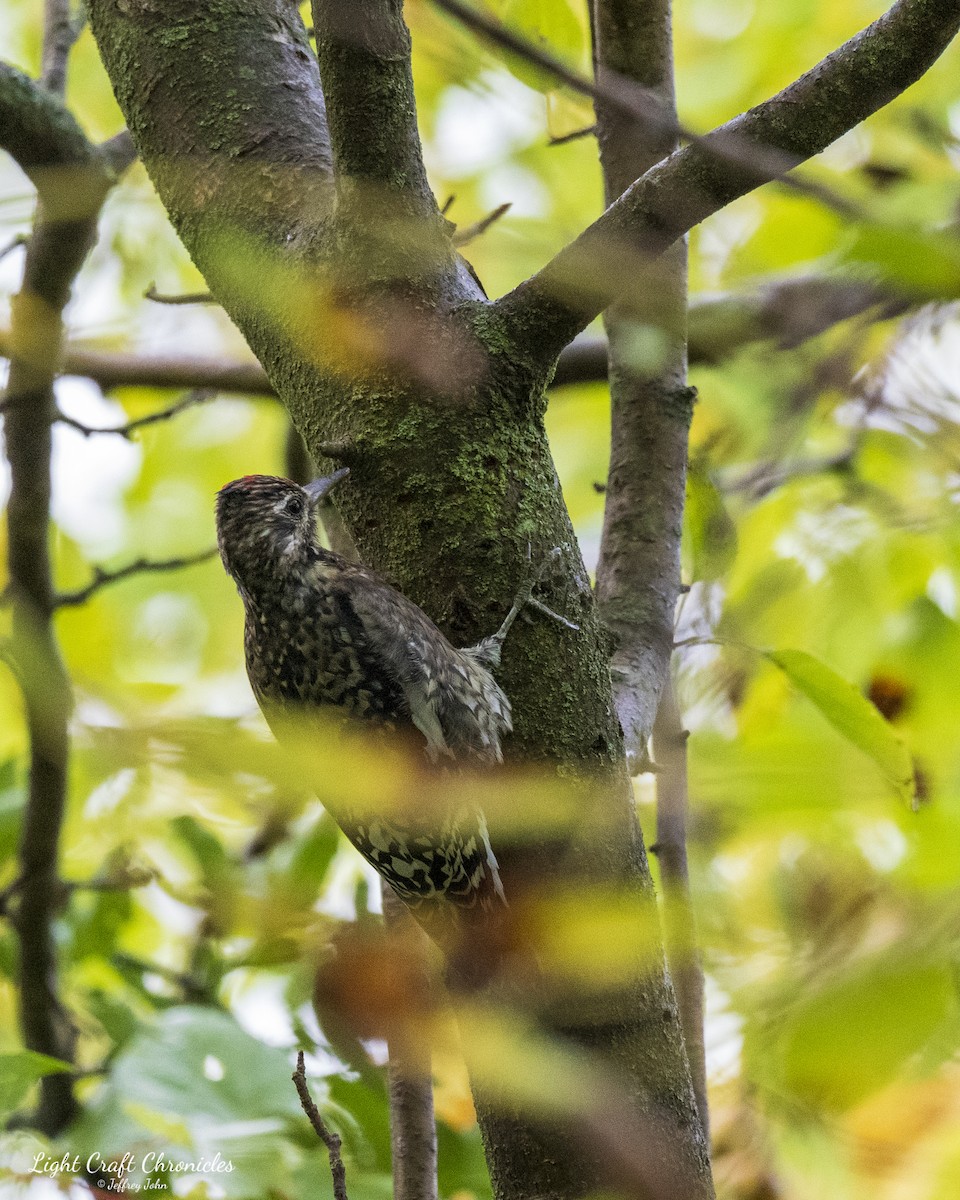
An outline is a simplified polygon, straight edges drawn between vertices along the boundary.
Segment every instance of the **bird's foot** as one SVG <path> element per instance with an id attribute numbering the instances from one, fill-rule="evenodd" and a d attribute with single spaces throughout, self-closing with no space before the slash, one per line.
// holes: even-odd
<path id="1" fill-rule="evenodd" d="M 511 608 L 500 627 L 494 634 L 469 649 L 473 656 L 491 667 L 499 667 L 502 647 L 516 619 L 526 606 L 530 606 L 573 631 L 579 632 L 579 626 L 558 614 L 532 594 L 534 589 L 542 579 L 550 563 L 562 554 L 562 548 L 556 547 L 545 555 L 536 568 L 532 568 L 530 546 L 528 542 L 527 555 L 527 564 L 523 580 Z"/>

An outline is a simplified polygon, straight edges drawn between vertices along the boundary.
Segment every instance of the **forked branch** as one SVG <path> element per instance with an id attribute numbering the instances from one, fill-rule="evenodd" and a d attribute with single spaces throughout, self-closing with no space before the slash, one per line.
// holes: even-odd
<path id="1" fill-rule="evenodd" d="M 644 266 L 697 224 L 734 200 L 778 176 L 761 157 L 752 165 L 725 152 L 730 140 L 773 149 L 793 167 L 814 156 L 916 82 L 945 50 L 960 26 L 960 0 L 897 0 L 890 10 L 778 94 L 718 128 L 704 138 L 673 153 L 633 183 L 581 236 L 558 253 L 546 266 L 496 303 L 499 310 L 523 329 L 525 341 L 549 360 L 597 315 L 615 302 L 643 303 L 634 281 L 645 278 Z"/>

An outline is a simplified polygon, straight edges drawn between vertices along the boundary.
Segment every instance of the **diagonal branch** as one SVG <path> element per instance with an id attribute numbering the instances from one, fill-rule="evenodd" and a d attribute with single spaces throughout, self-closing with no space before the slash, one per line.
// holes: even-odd
<path id="1" fill-rule="evenodd" d="M 496 303 L 500 312 L 523 329 L 524 340 L 546 359 L 553 357 L 596 316 L 616 300 L 642 306 L 643 297 L 635 282 L 645 263 L 659 255 L 687 231 L 734 200 L 779 176 L 758 160 L 753 166 L 726 153 L 731 140 L 774 149 L 792 165 L 806 161 L 902 92 L 923 75 L 947 47 L 960 26 L 960 0 L 898 0 L 889 11 L 777 95 L 674 153 L 640 177 L 578 238 L 558 253 L 546 266 Z"/>
<path id="2" fill-rule="evenodd" d="M 97 211 L 115 175 L 105 156 L 89 142 L 73 117 L 56 96 L 46 92 L 34 81 L 13 67 L 0 62 L 0 149 L 10 154 L 34 185 L 45 206 L 45 219 L 49 221 L 84 220 Z"/>
<path id="3" fill-rule="evenodd" d="M 516 33 L 501 21 L 459 0 L 432 0 L 436 5 L 491 42 L 527 61 L 572 90 L 590 98 L 622 123 L 638 126 L 634 135 L 646 144 L 686 142 L 698 144 L 702 136 L 678 122 L 675 106 L 664 104 L 656 89 L 643 82 L 629 58 L 621 60 L 615 70 L 609 65 L 592 80 L 578 73 L 548 51 Z M 721 151 L 732 164 L 765 167 L 773 177 L 780 177 L 795 164 L 773 147 L 758 145 L 730 136 Z M 842 213 L 851 215 L 852 207 L 848 201 L 821 185 L 796 178 L 782 178 L 781 183 L 791 190 L 807 194 Z M 592 126 L 549 143 L 555 145 L 596 131 Z M 659 31 L 642 20 L 638 23 L 651 34 L 655 42 L 659 40 Z M 626 40 L 636 43 L 641 41 L 631 34 Z M 624 185 L 633 181 L 638 176 L 632 176 Z"/>

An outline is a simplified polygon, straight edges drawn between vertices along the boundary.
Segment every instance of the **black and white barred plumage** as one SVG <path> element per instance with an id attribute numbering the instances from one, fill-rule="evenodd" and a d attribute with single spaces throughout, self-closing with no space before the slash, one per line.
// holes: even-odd
<path id="1" fill-rule="evenodd" d="M 290 480 L 267 476 L 247 476 L 226 485 L 217 496 L 218 541 L 224 565 L 236 583 L 245 607 L 245 658 L 251 685 L 273 731 L 282 738 L 285 715 L 306 714 L 323 706 L 335 706 L 348 716 L 396 726 L 415 726 L 422 734 L 431 760 L 444 756 L 487 764 L 501 761 L 501 740 L 511 729 L 510 703 L 487 667 L 499 658 L 499 641 L 490 638 L 473 649 L 456 649 L 420 608 L 369 570 L 323 548 L 318 539 L 310 494 Z M 505 900 L 483 814 L 471 804 L 443 816 L 442 824 L 404 822 L 345 812 L 332 813 L 353 844 L 409 905 L 442 898 L 460 906 L 490 908 Z"/>

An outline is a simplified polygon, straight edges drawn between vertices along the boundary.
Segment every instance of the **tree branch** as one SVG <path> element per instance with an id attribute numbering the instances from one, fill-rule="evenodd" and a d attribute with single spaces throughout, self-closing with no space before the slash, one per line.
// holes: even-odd
<path id="1" fill-rule="evenodd" d="M 596 592 L 603 619 L 618 638 L 611 658 L 611 677 L 628 759 L 638 764 L 646 757 L 646 744 L 669 668 L 673 637 L 674 612 L 680 583 L 680 543 L 688 451 L 687 440 L 692 396 L 686 381 L 687 253 L 682 239 L 664 257 L 655 281 L 668 348 L 654 376 L 631 364 L 630 335 L 633 325 L 629 311 L 616 304 L 604 314 L 609 336 L 612 411 L 611 452 Z M 592 25 L 597 76 L 601 83 L 609 72 L 626 75 L 655 94 L 666 114 L 675 114 L 671 0 L 594 0 Z M 648 168 L 676 149 L 676 139 L 632 121 L 622 111 L 596 101 L 597 131 L 608 203 Z M 705 1154 L 709 1154 L 708 1115 L 702 1067 L 703 1021 L 691 1000 L 690 947 L 668 935 L 665 949 L 677 1000 Z M 669 867 L 686 862 L 685 827 L 675 772 L 668 786 L 658 787 L 658 845 L 667 834 Z M 678 912 L 689 911 L 686 870 L 663 872 L 666 929 L 673 933 Z"/>
<path id="2" fill-rule="evenodd" d="M 313 0 L 314 30 L 330 130 L 338 201 L 336 226 L 340 241 L 337 274 L 350 290 L 358 288 L 365 294 L 386 284 L 400 287 L 408 295 L 412 289 L 434 290 L 438 283 L 460 299 L 477 299 L 482 293 L 453 250 L 451 225 L 440 213 L 424 167 L 411 68 L 411 39 L 404 20 L 402 0 L 367 0 L 362 4 L 344 4 L 337 0 Z"/>
<path id="3" fill-rule="evenodd" d="M 73 117 L 55 96 L 46 92 L 34 81 L 16 69 L 0 61 L 0 149 L 10 154 L 34 185 L 45 207 L 45 221 L 52 222 L 75 220 L 81 222 L 98 212 L 106 191 L 114 180 L 115 174 L 103 154 L 89 142 Z"/>
<path id="4" fill-rule="evenodd" d="M 434 1111 L 430 1045 L 417 1037 L 393 1038 L 389 1044 L 388 1083 L 394 1200 L 436 1200 L 438 1194 L 437 1173 L 437 1137 Z M 390 886 L 381 880 L 384 919 L 388 935 L 405 941 L 410 950 L 425 942 L 425 936 Z"/>
<path id="5" fill-rule="evenodd" d="M 629 306 L 614 305 L 605 316 L 610 340 L 612 413 L 611 453 L 596 594 L 603 618 L 618 640 L 611 659 L 611 676 L 628 759 L 635 769 L 642 763 L 671 652 L 674 610 L 679 587 L 680 542 L 687 458 L 687 436 L 693 396 L 686 385 L 686 247 L 681 243 L 657 266 L 655 279 L 648 263 L 640 286 L 655 291 L 668 351 L 655 377 L 632 366 L 629 344 L 634 318 Z M 595 0 L 593 20 L 597 77 L 633 71 L 633 81 L 655 95 L 665 114 L 675 111 L 670 0 Z M 608 203 L 634 180 L 676 148 L 676 136 L 632 122 L 618 107 L 596 100 L 599 143 Z"/>
<path id="6" fill-rule="evenodd" d="M 214 547 L 194 554 L 163 560 L 138 559 L 116 570 L 106 570 L 98 566 L 93 568 L 93 578 L 87 585 L 74 591 L 56 594 L 55 608 L 75 607 L 84 604 L 94 595 L 105 587 L 139 574 L 162 573 L 181 569 L 209 561 L 218 554 L 218 550 Z"/>
<path id="7" fill-rule="evenodd" d="M 209 356 L 124 354 L 92 350 L 76 343 L 65 346 L 60 373 L 93 379 L 104 391 L 127 386 L 161 388 L 260 396 L 276 395 L 262 366 L 255 360 L 217 359 Z M 10 331 L 0 329 L 0 357 L 10 357 Z"/>
<path id="8" fill-rule="evenodd" d="M 69 0 L 45 0 L 44 37 L 41 70 L 41 79 L 47 92 L 62 98 L 66 87 L 67 64 L 70 52 L 79 35 L 80 25 L 72 20 Z"/>
<path id="9" fill-rule="evenodd" d="M 659 769 L 656 779 L 657 807 L 656 851 L 659 864 L 664 903 L 664 925 L 668 956 L 697 1104 L 706 1136 L 709 1140 L 709 1111 L 707 1097 L 704 1032 L 704 1000 L 703 973 L 698 952 L 696 926 L 690 894 L 687 855 L 688 795 L 687 782 L 687 733 L 683 725 L 672 682 L 669 677 L 663 689 L 653 733 L 654 757 Z"/>
<path id="10" fill-rule="evenodd" d="M 59 879 L 59 841 L 66 806 L 71 688 L 52 626 L 55 604 L 48 544 L 50 501 L 51 424 L 55 414 L 53 386 L 57 373 L 63 332 L 62 313 L 75 278 L 93 241 L 99 209 L 114 178 L 104 158 L 87 140 L 58 100 L 20 73 L 0 63 L 0 147 L 8 151 L 37 186 L 39 197 L 34 227 L 26 253 L 22 288 L 11 304 L 10 365 L 4 414 L 7 457 L 11 472 L 7 548 L 9 591 L 13 607 L 10 653 L 24 699 L 30 757 L 28 790 L 18 854 L 18 891 L 14 924 L 19 942 L 20 1022 L 26 1047 L 68 1062 L 72 1061 L 76 1030 L 58 992 L 56 947 L 52 927 L 61 890 Z M 42 1079 L 35 1125 L 51 1136 L 63 1129 L 76 1111 L 70 1074 L 56 1074 Z M 44 57 L 53 72 L 63 55 L 53 46 Z"/>
<path id="11" fill-rule="evenodd" d="M 728 154 L 731 141 L 775 150 L 795 166 L 819 152 L 910 86 L 936 61 L 960 27 L 959 0 L 900 0 L 884 15 L 774 97 L 674 153 L 641 176 L 581 236 L 558 253 L 545 267 L 495 304 L 499 312 L 523 329 L 524 342 L 536 347 L 544 357 L 554 356 L 598 314 L 618 299 L 642 311 L 645 300 L 636 287 L 637 276 L 648 279 L 643 266 L 706 217 L 779 175 L 757 162 L 752 166 Z"/>
<path id="12" fill-rule="evenodd" d="M 310 1094 L 305 1072 L 304 1053 L 299 1051 L 297 1057 L 297 1066 L 292 1078 L 297 1090 L 303 1110 L 315 1132 L 327 1148 L 333 1184 L 334 1200 L 348 1200 L 345 1172 L 341 1151 L 341 1138 L 328 1128 Z"/>
<path id="13" fill-rule="evenodd" d="M 438 212 L 424 166 L 417 122 L 410 58 L 410 36 L 402 16 L 402 0 L 366 0 L 363 4 L 345 5 L 333 0 L 315 0 L 312 6 L 318 58 L 327 105 L 338 195 L 349 204 L 358 190 L 366 192 L 366 205 L 387 209 L 398 206 L 411 215 L 427 218 Z"/>
<path id="14" fill-rule="evenodd" d="M 644 139 L 697 144 L 703 140 L 700 135 L 679 123 L 674 107 L 663 105 L 655 92 L 637 80 L 635 71 L 626 60 L 621 73 L 608 68 L 591 82 L 550 53 L 514 32 L 502 22 L 458 0 L 433 0 L 436 5 L 491 42 L 520 57 L 575 91 L 590 98 L 610 111 L 618 113 L 621 120 L 639 124 Z M 755 166 L 768 170 L 773 178 L 782 176 L 796 164 L 772 147 L 753 144 L 731 136 L 719 152 L 734 165 Z M 852 204 L 822 185 L 795 178 L 781 179 L 784 187 L 816 198 L 829 207 L 852 216 Z M 575 138 L 596 131 L 590 127 L 569 136 Z M 551 144 L 559 144 L 570 138 L 551 139 Z"/>
<path id="15" fill-rule="evenodd" d="M 732 293 L 694 298 L 689 308 L 688 352 L 690 364 L 717 364 L 751 344 L 771 340 L 783 347 L 793 347 L 841 322 L 876 307 L 881 318 L 901 312 L 908 303 L 880 285 L 867 280 L 811 275 L 769 280 L 748 293 Z M 258 362 L 184 355 L 143 355 L 92 350 L 77 342 L 65 344 L 60 373 L 90 378 L 105 391 L 124 386 L 187 389 L 199 392 L 260 396 L 276 395 L 265 371 Z M 583 335 L 562 350 L 550 387 L 605 381 L 608 375 L 607 343 L 603 338 Z M 0 357 L 9 357 L 10 332 L 0 328 Z"/>

